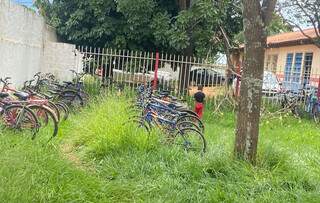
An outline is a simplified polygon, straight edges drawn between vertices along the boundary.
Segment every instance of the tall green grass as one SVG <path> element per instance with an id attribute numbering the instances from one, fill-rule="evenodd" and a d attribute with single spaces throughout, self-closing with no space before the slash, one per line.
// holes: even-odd
<path id="1" fill-rule="evenodd" d="M 212 115 L 212 108 L 208 105 L 205 111 L 206 137 L 208 144 L 208 152 L 203 157 L 186 153 L 178 148 L 161 142 L 163 135 L 157 131 L 148 136 L 144 131 L 136 130 L 134 125 L 129 122 L 130 112 L 128 108 L 131 99 L 129 91 L 121 95 L 109 92 L 107 96 L 96 97 L 88 106 L 76 115 L 72 115 L 70 119 L 61 126 L 59 138 L 47 145 L 40 137 L 34 141 L 8 131 L 1 132 L 0 139 L 0 199 L 6 202 L 222 202 L 320 202 L 320 167 L 320 137 L 319 128 L 311 122 L 303 120 L 297 120 L 291 117 L 284 117 L 280 119 L 264 120 L 261 124 L 258 159 L 257 165 L 253 166 L 245 162 L 233 160 L 235 115 L 228 110 L 218 115 Z M 62 149 L 66 146 L 71 146 L 67 153 Z"/>

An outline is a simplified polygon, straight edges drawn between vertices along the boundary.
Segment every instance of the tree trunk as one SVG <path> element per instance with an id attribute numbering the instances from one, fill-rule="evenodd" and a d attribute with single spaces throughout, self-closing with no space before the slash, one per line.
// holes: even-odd
<path id="1" fill-rule="evenodd" d="M 190 76 L 191 66 L 190 61 L 190 57 L 192 57 L 193 53 L 193 47 L 191 42 L 190 44 L 184 51 L 184 60 L 185 62 L 181 68 L 180 66 L 179 75 L 179 91 L 180 95 L 186 95 L 188 91 Z"/>
<path id="2" fill-rule="evenodd" d="M 259 131 L 260 111 L 261 104 L 264 62 L 264 48 L 266 44 L 266 37 L 264 21 L 260 3 L 256 0 L 243 0 L 243 16 L 245 40 L 245 57 L 240 92 L 239 109 L 237 119 L 237 125 L 235 147 L 235 155 L 239 158 L 247 160 L 254 163 L 256 159 L 257 147 Z"/>
<path id="3" fill-rule="evenodd" d="M 185 63 L 181 68 L 180 66 L 179 77 L 179 91 L 180 95 L 186 95 L 186 94 L 188 91 L 190 75 L 191 66 L 189 63 Z M 189 45 L 189 46 L 184 49 L 183 53 L 185 58 L 185 62 L 189 62 L 188 59 L 193 56 L 193 48 L 194 50 L 192 35 L 192 31 L 190 27 L 188 30 L 188 35 L 190 40 Z M 185 10 L 187 10 L 192 6 L 193 2 L 192 0 L 178 0 L 178 4 L 180 11 Z"/>

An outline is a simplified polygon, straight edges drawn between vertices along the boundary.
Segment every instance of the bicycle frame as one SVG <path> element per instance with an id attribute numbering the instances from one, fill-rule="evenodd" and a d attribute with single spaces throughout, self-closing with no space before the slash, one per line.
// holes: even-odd
<path id="1" fill-rule="evenodd" d="M 156 105 L 149 104 L 145 109 L 143 119 L 147 121 L 150 125 L 152 121 L 156 123 L 157 127 L 158 127 L 163 131 L 167 130 L 171 132 L 173 132 L 177 125 L 177 121 L 176 119 L 172 120 L 169 120 L 160 116 L 159 114 L 159 110 Z M 169 126 L 171 128 L 165 128 L 165 126 Z"/>
<path id="2" fill-rule="evenodd" d="M 21 108 L 22 106 L 22 111 L 17 114 L 13 114 L 15 115 L 10 114 L 11 117 L 8 119 L 6 119 L 6 122 L 10 122 L 5 124 L 8 125 L 8 124 L 14 128 L 15 128 L 19 129 L 22 117 L 21 115 L 24 115 L 26 106 L 22 105 Z M 7 107 L 11 106 L 10 105 L 16 104 L 18 103 L 6 102 L 0 101 L 0 108 L 4 109 L 1 111 L 0 112 L 1 117 L 5 112 Z"/>
<path id="3" fill-rule="evenodd" d="M 16 101 L 12 100 L 12 103 L 19 104 L 23 103 L 26 104 L 32 104 L 43 105 L 47 105 L 49 104 L 47 99 L 43 99 L 36 96 L 29 96 L 28 100 L 26 101 Z M 2 93 L 3 92 L 17 92 L 17 90 L 7 87 L 9 86 L 4 86 Z"/>

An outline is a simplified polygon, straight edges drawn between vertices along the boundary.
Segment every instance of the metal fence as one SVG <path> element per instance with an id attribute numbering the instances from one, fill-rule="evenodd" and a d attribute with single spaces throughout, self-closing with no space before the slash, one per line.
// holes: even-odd
<path id="1" fill-rule="evenodd" d="M 227 92 L 236 95 L 237 89 L 240 90 L 241 79 L 234 77 L 227 79 L 227 69 L 226 65 L 221 65 L 213 64 L 202 58 L 191 57 L 161 53 L 145 52 L 110 49 L 103 49 L 87 47 L 78 47 L 77 53 L 82 54 L 82 57 L 76 57 L 83 61 L 75 63 L 80 64 L 77 68 L 79 72 L 84 72 L 91 75 L 97 80 L 103 83 L 111 78 L 113 82 L 129 87 L 135 87 L 139 84 L 152 82 L 156 76 L 158 83 L 157 88 L 170 91 L 174 95 L 179 96 L 188 94 L 192 95 L 196 92 L 199 85 L 203 86 L 204 91 L 208 98 L 213 98 L 219 96 L 225 96 Z M 263 81 L 263 100 L 264 104 L 280 105 L 285 94 L 298 94 L 302 91 L 306 92 L 312 89 L 316 90 L 319 85 L 320 74 L 313 74 L 309 71 L 298 70 L 294 69 L 289 72 L 287 68 L 280 72 L 276 72 L 265 70 Z"/>
<path id="2" fill-rule="evenodd" d="M 199 85 L 203 86 L 205 91 L 210 98 L 222 93 L 222 92 L 226 83 L 226 66 L 213 64 L 202 58 L 190 57 L 162 53 L 144 52 L 109 49 L 103 49 L 87 47 L 78 47 L 78 51 L 82 54 L 82 60 L 81 67 L 77 67 L 79 72 L 85 72 L 93 76 L 103 82 L 108 80 L 110 77 L 115 82 L 120 83 L 126 86 L 134 87 L 142 83 L 147 83 L 152 81 L 157 77 L 157 87 L 169 91 L 174 95 L 193 94 Z"/>
<path id="3" fill-rule="evenodd" d="M 286 70 L 282 72 L 275 72 L 264 70 L 263 91 L 264 101 L 268 104 L 280 104 L 283 100 L 284 96 L 296 97 L 300 97 L 300 102 L 305 102 L 310 94 L 314 94 L 314 96 L 320 97 L 319 91 L 318 91 L 320 79 L 320 74 L 311 73 L 311 71 L 304 71 L 302 70 L 298 71 L 294 70 L 290 72 Z"/>

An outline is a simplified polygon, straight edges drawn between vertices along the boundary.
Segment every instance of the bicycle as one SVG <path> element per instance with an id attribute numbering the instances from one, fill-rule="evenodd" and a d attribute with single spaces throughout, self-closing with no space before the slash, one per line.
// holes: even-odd
<path id="1" fill-rule="evenodd" d="M 319 124 L 320 122 L 320 100 L 317 95 L 317 91 L 314 87 L 309 93 L 307 96 L 306 105 L 306 109 L 305 109 L 308 114 L 312 117 L 315 122 L 315 123 Z"/>
<path id="2" fill-rule="evenodd" d="M 137 89 L 138 90 L 137 99 L 135 103 L 131 108 L 135 110 L 131 113 L 139 112 L 138 109 L 142 113 L 129 118 L 130 120 L 138 124 L 138 127 L 141 127 L 147 130 L 149 134 L 152 128 L 157 128 L 166 135 L 166 141 L 184 148 L 184 150 L 204 153 L 206 150 L 206 141 L 203 134 L 204 130 L 204 126 L 202 122 L 198 117 L 188 113 L 189 112 L 181 112 L 178 107 L 178 105 L 171 101 L 162 100 L 163 94 L 156 95 L 152 95 L 152 91 L 150 87 L 147 87 L 143 85 L 139 85 Z M 167 98 L 171 95 L 165 93 Z"/>
<path id="3" fill-rule="evenodd" d="M 0 108 L 1 122 L 4 126 L 4 128 L 7 128 L 22 131 L 30 131 L 32 136 L 32 139 L 35 139 L 37 133 L 38 133 L 40 125 L 37 117 L 31 109 L 24 104 L 20 102 L 13 102 L 7 99 L 9 96 L 9 94 L 0 92 Z"/>
<path id="4" fill-rule="evenodd" d="M 25 105 L 34 112 L 37 117 L 40 124 L 40 127 L 46 127 L 47 130 L 52 136 L 53 137 L 57 136 L 58 130 L 58 125 L 59 121 L 56 114 L 55 113 L 51 106 L 53 105 L 48 102 L 48 100 L 42 99 L 37 99 L 33 98 L 30 94 L 24 92 L 20 92 L 16 90 L 9 87 L 10 82 L 9 84 L 8 80 L 11 78 L 7 78 L 3 79 L 5 80 L 1 79 L 0 80 L 3 84 L 2 92 L 13 92 L 13 94 L 17 99 L 18 97 L 18 101 L 17 101 L 9 95 L 6 99 L 11 100 L 12 103 L 17 103 Z M 48 126 L 51 125 L 52 123 L 52 126 Z"/>

